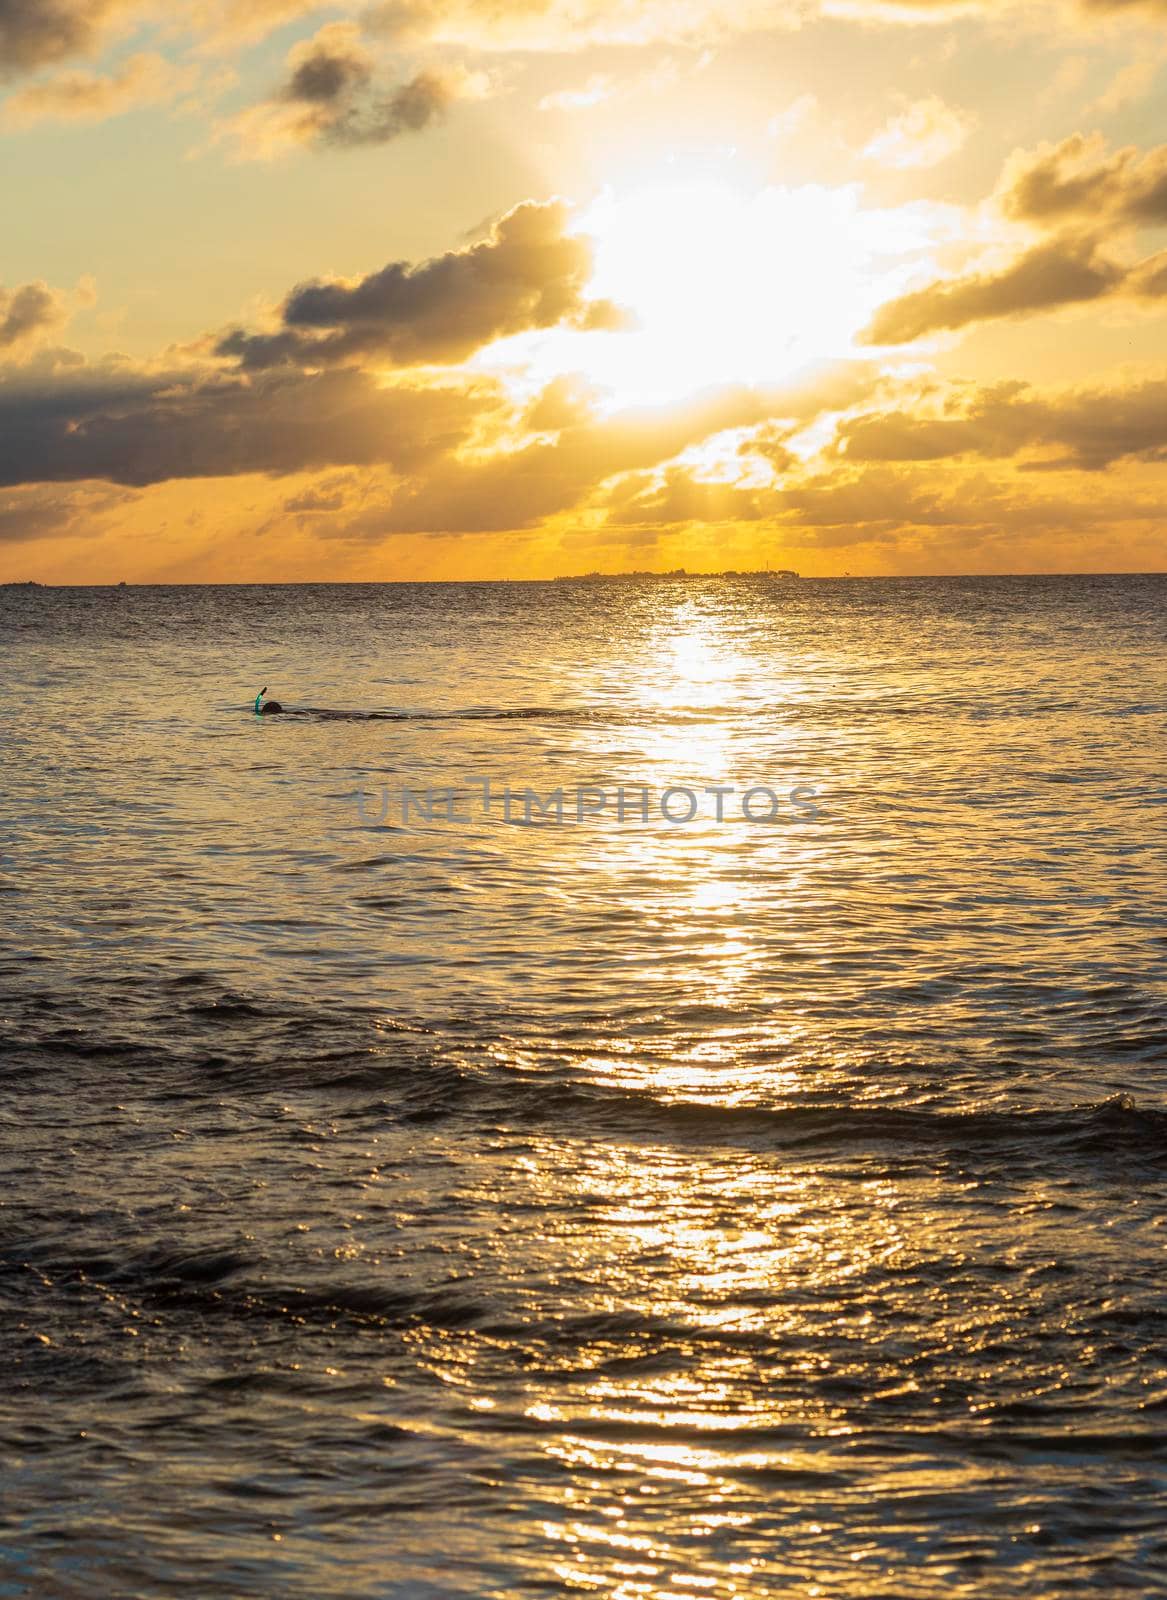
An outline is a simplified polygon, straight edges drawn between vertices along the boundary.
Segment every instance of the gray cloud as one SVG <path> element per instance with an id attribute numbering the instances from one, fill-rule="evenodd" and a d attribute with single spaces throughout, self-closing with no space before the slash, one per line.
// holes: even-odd
<path id="1" fill-rule="evenodd" d="M 62 487 L 39 485 L 22 487 L 0 492 L 0 544 L 14 544 L 56 537 L 94 536 L 106 530 L 100 519 L 103 513 L 120 508 L 135 497 L 133 492 L 98 483 Z"/>
<path id="2" fill-rule="evenodd" d="M 614 326 L 618 320 L 614 307 L 584 298 L 593 260 L 590 241 L 564 233 L 569 213 L 562 203 L 538 204 L 528 202 L 503 217 L 485 240 L 418 265 L 396 262 L 354 283 L 312 281 L 293 290 L 282 307 L 282 327 L 273 334 L 251 334 L 236 329 L 219 343 L 218 354 L 236 359 L 244 370 L 258 371 L 282 365 L 325 366 L 372 356 L 402 364 L 456 362 L 499 337 L 567 322 L 575 326 Z"/>
<path id="3" fill-rule="evenodd" d="M 455 101 L 483 93 L 486 79 L 457 69 L 420 72 L 404 83 L 390 87 L 378 81 L 378 62 L 353 22 L 327 24 L 288 53 L 288 78 L 267 100 L 250 107 L 219 126 L 217 137 L 233 139 L 241 159 L 266 159 L 303 146 L 351 146 L 382 144 L 407 134 L 418 133 L 440 118 Z"/>
<path id="4" fill-rule="evenodd" d="M 932 284 L 883 305 L 861 337 L 869 345 L 892 345 L 908 343 L 937 331 L 957 329 L 979 321 L 1024 315 L 1061 306 L 1095 300 L 1117 290 L 1127 278 L 1127 269 L 1100 256 L 1097 241 L 1087 238 L 1058 238 L 1035 246 L 998 272 L 978 274 Z"/>
<path id="5" fill-rule="evenodd" d="M 0 385 L 0 485 L 99 479 L 135 487 L 167 480 L 255 473 L 288 474 L 325 466 L 383 464 L 404 472 L 418 472 L 465 441 L 475 425 L 503 404 L 490 384 L 411 388 L 381 388 L 368 376 L 348 369 L 315 375 L 280 373 L 253 380 L 173 373 L 155 375 L 117 369 L 89 369 L 49 383 L 12 379 Z"/>
<path id="6" fill-rule="evenodd" d="M 288 82 L 275 97 L 282 102 L 305 108 L 307 114 L 299 125 L 303 139 L 350 145 L 384 143 L 409 132 L 419 132 L 441 115 L 459 94 L 457 79 L 434 72 L 423 72 L 388 93 L 374 90 L 375 59 L 360 45 L 354 31 L 345 24 L 326 27 L 299 53 L 293 52 L 293 71 Z"/>
<path id="7" fill-rule="evenodd" d="M 0 286 L 0 350 L 7 350 L 31 340 L 65 322 L 69 316 L 61 295 L 42 282 L 29 283 L 8 293 Z"/>
<path id="8" fill-rule="evenodd" d="M 97 44 L 107 17 L 116 7 L 118 0 L 0 0 L 0 79 L 10 78 L 91 50 Z"/>
<path id="9" fill-rule="evenodd" d="M 370 81 L 373 73 L 373 63 L 369 52 L 360 46 L 354 32 L 348 27 L 322 29 L 315 38 L 291 53 L 291 77 L 277 97 L 288 101 L 314 103 L 330 106 L 344 101 Z"/>

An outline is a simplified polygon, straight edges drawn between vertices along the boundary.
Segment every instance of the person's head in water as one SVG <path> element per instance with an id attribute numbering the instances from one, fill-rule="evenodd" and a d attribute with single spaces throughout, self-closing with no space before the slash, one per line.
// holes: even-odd
<path id="1" fill-rule="evenodd" d="M 263 701 L 263 697 L 267 692 L 266 685 L 256 697 L 254 707 L 256 715 L 282 714 L 284 709 L 278 701 Z"/>

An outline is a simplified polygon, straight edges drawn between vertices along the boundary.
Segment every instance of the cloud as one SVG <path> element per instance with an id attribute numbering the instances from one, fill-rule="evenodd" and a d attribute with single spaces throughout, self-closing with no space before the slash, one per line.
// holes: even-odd
<path id="1" fill-rule="evenodd" d="M 1136 103 L 1145 97 L 1163 66 L 1163 59 L 1161 55 L 1152 54 L 1131 62 L 1117 72 L 1103 92 L 1087 110 L 1087 114 L 1111 115 L 1131 104 Z"/>
<path id="2" fill-rule="evenodd" d="M 562 202 L 525 202 L 504 216 L 486 239 L 415 266 L 399 261 L 357 281 L 312 281 L 295 288 L 282 305 L 280 329 L 271 333 L 231 332 L 219 343 L 218 354 L 236 359 L 244 369 L 256 371 L 282 365 L 326 366 L 359 358 L 389 360 L 399 364 L 456 362 L 496 339 L 528 330 L 564 324 L 590 327 L 615 325 L 616 313 L 606 302 L 589 301 L 584 293 L 592 268 L 592 246 L 587 239 L 566 233 L 569 211 Z"/>
<path id="3" fill-rule="evenodd" d="M 450 0 L 438 6 L 430 0 L 385 0 L 367 12 L 368 26 L 403 47 L 431 41 L 485 50 L 576 51 L 600 44 L 631 46 L 665 42 L 692 44 L 733 32 L 761 26 L 786 29 L 799 25 L 798 13 L 777 17 L 771 0 L 738 0 L 731 17 L 715 0 Z"/>
<path id="4" fill-rule="evenodd" d="M 618 77 L 608 73 L 593 73 L 581 86 L 546 93 L 538 103 L 538 109 L 547 111 L 573 112 L 589 109 L 599 104 L 614 100 L 641 102 L 650 96 L 674 87 L 687 75 L 703 71 L 713 59 L 713 52 L 705 52 L 697 59 L 685 65 L 674 56 L 666 56 L 650 68 Z"/>
<path id="5" fill-rule="evenodd" d="M 1016 151 L 1006 164 L 997 192 L 997 201 L 1004 213 L 1011 218 L 1046 225 L 1081 219 L 1095 224 L 1102 218 L 1133 227 L 1167 224 L 1167 144 L 1143 152 L 1128 146 L 1109 154 L 1103 136 L 1075 134 L 1055 145 L 1044 145 L 1036 152 Z"/>
<path id="6" fill-rule="evenodd" d="M 0 79 L 9 79 L 96 49 L 103 37 L 106 24 L 125 0 L 0 0 Z"/>
<path id="7" fill-rule="evenodd" d="M 68 320 L 69 312 L 64 296 L 41 281 L 30 283 L 9 292 L 0 287 L 0 351 L 8 352 L 19 346 L 27 345 L 64 324 Z"/>
<path id="8" fill-rule="evenodd" d="M 689 405 L 619 413 L 605 418 L 581 417 L 564 427 L 553 441 L 537 440 L 514 450 L 444 464 L 443 471 L 408 485 L 375 520 L 376 533 L 501 531 L 533 526 L 555 513 L 573 509 L 607 479 L 618 474 L 659 465 L 716 433 L 755 422 L 768 414 L 775 400 L 761 391 L 742 387 L 714 390 Z"/>
<path id="9" fill-rule="evenodd" d="M 931 167 L 948 158 L 962 147 L 976 122 L 973 118 L 948 106 L 934 95 L 905 106 L 901 113 L 892 119 L 869 142 L 862 152 L 863 157 L 882 165 L 903 169 Z"/>
<path id="10" fill-rule="evenodd" d="M 786 140 L 806 127 L 819 111 L 819 100 L 813 93 L 806 92 L 799 96 L 771 117 L 766 127 L 767 136 L 780 141 Z"/>
<path id="11" fill-rule="evenodd" d="M 102 515 L 123 506 L 134 497 L 132 493 L 103 484 L 82 484 L 63 489 L 56 486 L 37 485 L 0 491 L 0 546 L 59 537 L 94 536 L 106 530 L 100 520 Z"/>
<path id="12" fill-rule="evenodd" d="M 861 338 L 868 345 L 894 345 L 908 343 L 935 332 L 958 329 L 979 321 L 1019 316 L 1098 299 L 1118 289 L 1126 280 L 1129 270 L 1100 256 L 1097 242 L 1089 238 L 1057 238 L 1035 246 L 996 272 L 978 273 L 951 280 L 940 281 L 896 299 L 881 307 Z"/>
<path id="13" fill-rule="evenodd" d="M 1167 251 L 1163 251 L 1142 262 L 1130 273 L 1128 282 L 1131 292 L 1145 298 L 1159 298 L 1167 296 Z"/>
<path id="14" fill-rule="evenodd" d="M 0 117 L 9 126 L 27 126 L 43 120 L 76 121 L 96 121 L 149 105 L 170 100 L 192 88 L 198 77 L 198 69 L 180 68 L 156 53 L 140 53 L 127 60 L 116 72 L 105 76 L 84 71 L 73 71 L 20 89 L 4 102 Z"/>
<path id="15" fill-rule="evenodd" d="M 847 474 L 832 472 L 812 474 L 800 482 L 784 487 L 776 496 L 776 507 L 787 517 L 812 526 L 822 533 L 837 529 L 847 530 L 846 539 L 822 541 L 852 543 L 855 528 L 866 529 L 868 538 L 876 528 L 889 535 L 906 528 L 983 526 L 1008 520 L 1012 500 L 1006 488 L 980 476 L 971 486 L 965 479 L 938 481 L 936 476 L 878 468 Z"/>
<path id="16" fill-rule="evenodd" d="M 852 403 L 869 388 L 871 372 L 864 364 L 812 369 L 779 390 L 735 385 L 715 388 L 683 405 L 630 410 L 599 417 L 591 412 L 586 385 L 556 379 L 530 407 L 525 418 L 527 427 L 555 432 L 557 437 L 529 439 L 518 447 L 444 462 L 441 470 L 402 486 L 388 510 L 369 514 L 365 524 L 368 538 L 392 533 L 487 532 L 534 527 L 549 517 L 582 509 L 603 486 L 625 474 L 647 474 L 665 466 L 688 449 L 736 429 L 755 429 L 769 441 L 777 418 L 789 437 L 831 406 Z M 660 509 L 648 511 L 650 493 L 642 476 L 637 489 L 643 496 L 639 521 L 663 520 Z M 696 493 L 727 506 L 734 498 L 706 484 Z M 743 509 L 751 503 L 749 495 L 736 496 Z M 614 504 L 615 487 L 603 503 Z"/>
<path id="17" fill-rule="evenodd" d="M 764 487 L 704 482 L 691 467 L 675 466 L 654 478 L 647 475 L 622 480 L 605 500 L 605 528 L 649 528 L 660 534 L 729 522 L 764 523 L 769 536 L 781 536 L 786 546 L 842 549 L 871 544 L 902 560 L 916 550 L 924 569 L 969 570 L 969 554 L 983 547 L 998 549 L 992 565 L 1060 565 L 1072 534 L 1079 547 L 1083 538 L 1104 538 L 1117 556 L 1130 560 L 1130 536 L 1120 541 L 1115 530 L 1131 523 L 1142 524 L 1145 551 L 1154 552 L 1161 500 L 1152 493 L 1139 495 L 1120 485 L 1115 492 L 1085 492 L 1077 485 L 1069 493 L 1053 480 L 974 470 L 938 474 L 931 468 L 894 463 L 835 464 L 824 470 L 811 470 Z M 1020 557 L 1020 547 L 1026 537 L 1036 539 Z M 591 523 L 591 537 L 603 531 Z"/>
<path id="18" fill-rule="evenodd" d="M 751 486 L 697 478 L 690 467 L 674 464 L 659 474 L 633 473 L 621 478 L 604 499 L 605 523 L 612 527 L 677 527 L 692 523 L 713 524 L 756 522 L 773 514 L 772 497 L 765 491 Z"/>
<path id="19" fill-rule="evenodd" d="M 257 473 L 284 474 L 328 466 L 381 464 L 412 473 L 463 444 L 483 420 L 504 407 L 496 387 L 483 381 L 447 385 L 380 387 L 371 377 L 348 369 L 312 375 L 284 371 L 253 379 L 189 372 L 152 372 L 114 366 L 68 373 L 51 382 L 15 375 L 0 384 L 0 485 L 93 479 L 138 486 L 169 480 Z"/>
<path id="20" fill-rule="evenodd" d="M 406 49 L 422 43 L 450 44 L 483 50 L 562 53 L 602 46 L 640 46 L 654 42 L 688 46 L 715 44 L 733 34 L 789 32 L 820 16 L 902 27 L 958 20 L 978 13 L 995 17 L 1029 10 L 1022 0 L 814 0 L 777 6 L 773 0 L 736 0 L 731 7 L 722 0 L 443 0 L 380 0 L 366 13 L 367 25 Z M 1137 17 L 1167 14 L 1167 0 L 1052 0 L 1049 8 L 1059 20 L 1075 12 L 1088 27 L 1094 16 Z"/>
<path id="21" fill-rule="evenodd" d="M 216 132 L 216 140 L 233 139 L 238 160 L 269 160 L 296 148 L 313 145 L 348 147 L 386 143 L 403 135 L 420 132 L 440 118 L 454 101 L 481 97 L 489 89 L 486 75 L 458 69 L 422 72 L 390 89 L 377 83 L 377 59 L 361 40 L 360 30 L 353 23 L 334 23 L 321 28 L 314 37 L 295 46 L 287 57 L 288 77 L 269 99 L 222 122 Z"/>
<path id="22" fill-rule="evenodd" d="M 939 416 L 923 416 L 899 409 L 866 414 L 843 421 L 838 428 L 838 453 L 851 461 L 932 461 L 969 455 L 991 458 L 1011 457 L 1028 450 L 1058 451 L 1056 458 L 1032 464 L 1098 471 L 1126 458 L 1157 462 L 1167 460 L 1167 379 L 1155 379 L 1124 387 L 1081 389 L 1046 395 L 1018 382 L 980 388 L 968 398 L 956 395 Z"/>
<path id="23" fill-rule="evenodd" d="M 618 91 L 618 81 L 609 74 L 591 74 L 584 84 L 574 89 L 565 89 L 548 93 L 538 102 L 538 109 L 546 111 L 571 111 L 588 109 L 612 98 Z"/>
<path id="24" fill-rule="evenodd" d="M 146 24 L 213 49 L 233 48 L 261 38 L 296 18 L 318 16 L 323 11 L 359 12 L 364 29 L 405 50 L 429 45 L 462 47 L 485 52 L 577 52 L 600 45 L 634 47 L 661 44 L 682 47 L 714 46 L 735 34 L 791 32 L 817 16 L 850 18 L 900 27 L 956 19 L 978 11 L 991 16 L 1023 10 L 1023 0 L 797 0 L 778 7 L 770 0 L 665 0 L 443 0 L 387 0 L 358 8 L 343 0 L 147 0 L 0 0 L 0 79 L 9 79 L 69 60 L 97 55 L 121 15 L 136 26 Z M 1054 12 L 1077 11 L 1088 23 L 1094 15 L 1130 17 L 1167 15 L 1167 0 L 1049 0 Z M 1104 104 L 1119 104 L 1150 81 L 1148 71 L 1133 69 L 1103 97 Z"/>
<path id="25" fill-rule="evenodd" d="M 704 483 L 689 491 L 684 465 L 667 465 L 686 449 L 741 427 L 755 428 L 776 412 L 807 416 L 817 411 L 823 393 L 835 391 L 841 378 L 836 372 L 824 385 L 824 374 L 812 374 L 805 385 L 777 392 L 739 387 L 716 388 L 684 405 L 597 415 L 592 411 L 586 384 L 568 379 L 555 379 L 521 416 L 500 417 L 491 439 L 480 434 L 473 445 L 390 480 L 336 475 L 291 500 L 284 509 L 312 519 L 313 530 L 331 539 L 371 545 L 396 535 L 481 535 L 534 529 L 563 514 L 620 521 L 620 507 L 629 507 L 620 525 L 665 523 L 682 498 L 728 515 L 737 507 L 743 520 L 752 513 L 753 493 L 736 485 Z M 675 498 L 664 506 L 658 476 L 675 485 Z"/>
<path id="26" fill-rule="evenodd" d="M 1132 15 L 1138 16 L 1144 13 L 1156 17 L 1167 15 L 1167 0 L 1080 0 L 1080 8 L 1088 18 L 1092 15 L 1126 17 Z"/>
<path id="27" fill-rule="evenodd" d="M 333 474 L 312 484 L 283 501 L 282 511 L 299 517 L 313 517 L 332 514 L 344 510 L 348 504 L 348 492 L 353 486 L 354 480 L 352 474 Z"/>
<path id="28" fill-rule="evenodd" d="M 889 302 L 879 310 L 861 338 L 868 344 L 901 345 L 939 331 L 958 329 L 980 321 L 1023 316 L 1120 294 L 1132 298 L 1160 298 L 1167 288 L 1167 256 L 1154 256 L 1131 266 L 1102 255 L 1101 235 L 1167 224 L 1167 144 L 1144 151 L 1129 146 L 1110 153 L 1102 136 L 1075 134 L 1058 143 L 1012 154 L 991 199 L 998 210 L 1011 220 L 1049 231 L 1049 235 L 1000 267 L 934 283 Z"/>

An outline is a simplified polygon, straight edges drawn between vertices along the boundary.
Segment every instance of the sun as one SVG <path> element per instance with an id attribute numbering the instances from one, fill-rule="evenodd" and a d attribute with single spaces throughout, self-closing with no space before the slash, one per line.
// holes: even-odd
<path id="1" fill-rule="evenodd" d="M 588 295 L 613 301 L 629 314 L 629 327 L 620 332 L 575 332 L 559 329 L 506 341 L 487 360 L 522 358 L 539 383 L 569 372 L 583 375 L 614 407 L 669 404 L 716 385 L 778 383 L 807 365 L 855 355 L 857 335 L 881 303 L 896 293 L 905 273 L 935 241 L 925 219 L 911 212 L 863 209 L 859 187 L 764 185 L 751 190 L 720 175 L 669 175 L 623 189 L 609 186 L 577 214 L 573 230 L 593 241 L 594 269 Z"/>
<path id="2" fill-rule="evenodd" d="M 622 194 L 607 191 L 581 217 L 580 228 L 595 237 L 596 267 L 591 291 L 629 307 L 638 326 L 627 336 L 595 341 L 588 376 L 646 400 L 666 400 L 716 383 L 779 381 L 809 363 L 843 357 L 855 351 L 855 338 L 886 294 L 887 267 L 910 243 L 886 213 L 863 212 L 857 188 L 768 186 L 750 194 L 717 179 L 667 182 Z"/>

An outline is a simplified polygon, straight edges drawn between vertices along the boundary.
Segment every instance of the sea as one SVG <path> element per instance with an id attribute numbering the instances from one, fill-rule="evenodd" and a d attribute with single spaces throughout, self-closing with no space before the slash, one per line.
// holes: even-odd
<path id="1" fill-rule="evenodd" d="M 714 1600 L 1153 1596 L 1167 1584 L 1167 576 L 814 579 L 734 574 L 501 583 L 3 588 L 0 601 L 0 1597 L 96 1597 Z M 262 689 L 284 714 L 254 713 Z"/>

